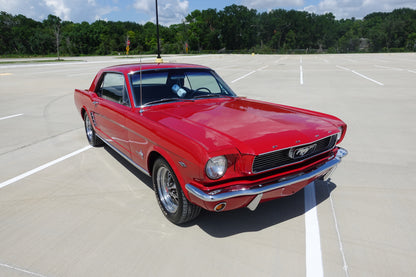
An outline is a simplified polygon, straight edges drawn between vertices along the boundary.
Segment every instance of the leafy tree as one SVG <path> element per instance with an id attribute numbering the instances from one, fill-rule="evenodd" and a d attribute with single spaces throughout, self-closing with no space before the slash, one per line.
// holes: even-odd
<path id="1" fill-rule="evenodd" d="M 311 15 L 312 30 L 311 34 L 310 43 L 309 45 L 313 47 L 318 47 L 320 50 L 328 48 L 335 45 L 337 39 L 336 34 L 336 29 L 337 27 L 335 17 L 332 13 L 328 13 L 323 15 Z"/>
<path id="2" fill-rule="evenodd" d="M 12 48 L 11 41 L 12 43 L 12 28 L 14 24 L 14 19 L 12 15 L 2 11 L 1 13 L 0 11 L 0 54 L 5 53 L 11 50 Z"/>
<path id="3" fill-rule="evenodd" d="M 219 11 L 215 9 L 196 10 L 187 15 L 183 22 L 169 26 L 160 26 L 161 47 L 162 53 L 184 53 L 187 44 L 192 52 L 217 51 L 225 48 L 229 51 L 248 51 L 277 52 L 286 53 L 298 49 L 338 52 L 357 52 L 367 50 L 372 52 L 391 51 L 416 51 L 416 10 L 405 8 L 386 13 L 371 13 L 359 21 L 354 18 L 337 20 L 331 13 L 321 15 L 300 11 L 278 9 L 260 13 L 253 9 L 238 5 L 230 5 Z M 57 16 L 51 15 L 41 22 L 19 15 L 14 16 L 5 12 L 0 12 L 0 55 L 44 55 L 56 53 L 59 59 L 61 55 L 105 55 L 125 52 L 127 37 L 130 41 L 131 54 L 156 53 L 157 48 L 156 33 L 156 24 L 149 22 L 143 25 L 133 22 L 108 22 L 100 20 L 90 23 L 86 22 L 76 23 L 62 20 Z M 369 42 L 369 49 L 362 47 Z"/>
<path id="4" fill-rule="evenodd" d="M 296 33 L 292 30 L 291 30 L 287 33 L 284 45 L 285 50 L 286 49 L 295 49 L 296 47 Z"/>
<path id="5" fill-rule="evenodd" d="M 61 30 L 61 20 L 59 17 L 52 15 L 48 15 L 48 18 L 42 23 L 44 24 L 46 28 L 50 28 L 54 36 L 56 48 L 56 51 L 58 59 L 59 61 L 60 57 L 60 50 Z"/>
<path id="6" fill-rule="evenodd" d="M 339 24 L 338 38 L 339 36 L 337 47 L 338 51 L 343 53 L 354 52 L 358 52 L 360 45 L 360 39 L 362 36 L 361 31 L 361 27 L 362 23 L 354 18 L 346 20 L 341 20 Z"/>
<path id="7" fill-rule="evenodd" d="M 202 11 L 196 10 L 194 11 L 186 17 L 186 36 L 188 44 L 191 49 L 196 49 L 200 51 L 204 49 L 218 49 L 221 47 L 221 43 L 219 39 L 220 35 L 220 25 L 218 24 L 219 18 L 218 14 L 215 8 Z"/>
<path id="8" fill-rule="evenodd" d="M 238 49 L 246 49 L 250 48 L 254 45 L 256 34 L 256 24 L 255 18 L 257 14 L 256 10 L 250 9 L 244 6 L 239 6 L 234 4 L 230 6 L 225 7 L 224 10 L 219 12 L 219 19 L 221 31 L 221 38 L 225 45 L 227 49 L 235 50 Z"/>
<path id="9" fill-rule="evenodd" d="M 276 49 L 280 49 L 286 37 L 286 34 L 290 31 L 293 26 L 293 22 L 287 20 L 287 11 L 281 9 L 278 10 L 273 10 L 267 13 L 263 13 L 259 16 L 260 20 L 258 21 L 260 26 L 259 29 L 260 43 L 266 43 L 272 48 Z"/>
<path id="10" fill-rule="evenodd" d="M 410 51 L 416 51 L 416 32 L 409 34 L 406 42 L 406 49 Z"/>

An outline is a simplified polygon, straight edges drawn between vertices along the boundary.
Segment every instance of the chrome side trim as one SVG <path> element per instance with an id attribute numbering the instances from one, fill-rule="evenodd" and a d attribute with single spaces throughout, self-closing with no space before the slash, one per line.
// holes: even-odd
<path id="1" fill-rule="evenodd" d="M 127 156 L 112 145 L 106 140 L 96 133 L 97 138 L 98 137 L 107 145 L 118 154 L 124 158 L 124 159 L 130 163 L 139 170 L 143 173 L 150 177 L 151 177 L 150 173 L 148 171 L 137 164 Z"/>
<path id="2" fill-rule="evenodd" d="M 336 157 L 329 161 L 324 164 L 318 168 L 310 172 L 293 178 L 288 180 L 284 180 L 276 183 L 265 186 L 259 186 L 255 188 L 251 189 L 242 190 L 220 193 L 212 195 L 208 194 L 201 190 L 190 184 L 186 184 L 185 187 L 188 191 L 188 192 L 202 200 L 208 202 L 212 202 L 221 201 L 232 198 L 242 196 L 250 196 L 262 194 L 267 192 L 288 186 L 300 182 L 305 181 L 311 178 L 316 177 L 320 177 L 320 175 L 323 175 L 335 168 L 348 153 L 348 151 L 340 147 L 337 152 Z"/>

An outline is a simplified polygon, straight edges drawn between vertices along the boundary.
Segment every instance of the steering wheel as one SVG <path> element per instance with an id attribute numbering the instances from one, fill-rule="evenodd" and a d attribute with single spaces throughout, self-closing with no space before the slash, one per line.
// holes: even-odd
<path id="1" fill-rule="evenodd" d="M 195 92 L 200 92 L 198 91 L 204 90 L 211 94 L 213 92 L 209 91 L 211 90 L 205 87 L 201 87 L 197 89 L 196 88 Z"/>

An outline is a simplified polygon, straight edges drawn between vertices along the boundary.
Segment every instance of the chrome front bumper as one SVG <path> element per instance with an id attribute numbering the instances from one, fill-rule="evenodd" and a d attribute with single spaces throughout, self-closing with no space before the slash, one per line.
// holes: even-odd
<path id="1" fill-rule="evenodd" d="M 327 180 L 340 162 L 349 152 L 345 149 L 339 147 L 335 158 L 327 162 L 313 171 L 295 177 L 287 180 L 283 180 L 276 183 L 270 184 L 263 186 L 258 186 L 254 188 L 250 189 L 241 190 L 225 192 L 212 195 L 201 190 L 190 184 L 186 184 L 185 187 L 191 194 L 205 202 L 216 202 L 221 201 L 232 198 L 243 196 L 256 196 L 247 207 L 251 210 L 255 210 L 258 204 L 259 204 L 263 194 L 264 193 L 285 187 L 304 181 L 322 176 L 324 180 Z"/>

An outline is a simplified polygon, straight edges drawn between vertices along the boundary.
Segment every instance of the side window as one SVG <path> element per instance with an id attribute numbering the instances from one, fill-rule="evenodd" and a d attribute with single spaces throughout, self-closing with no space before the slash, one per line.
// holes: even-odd
<path id="1" fill-rule="evenodd" d="M 97 92 L 100 97 L 104 99 L 109 100 L 129 107 L 130 103 L 127 91 L 125 85 L 125 80 L 123 74 L 117 73 L 106 73 Z"/>

